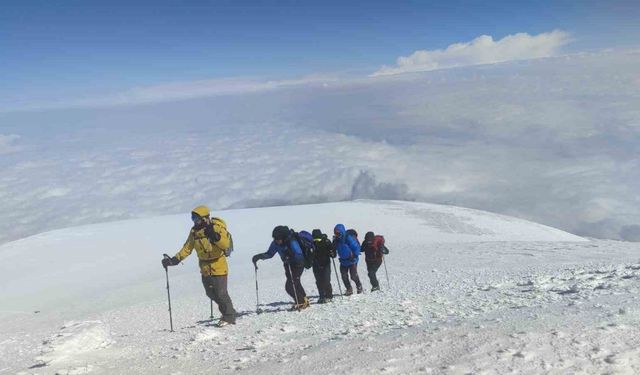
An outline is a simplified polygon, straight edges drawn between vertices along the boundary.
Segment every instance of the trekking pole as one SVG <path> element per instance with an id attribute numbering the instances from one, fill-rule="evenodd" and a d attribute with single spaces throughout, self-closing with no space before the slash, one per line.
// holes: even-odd
<path id="1" fill-rule="evenodd" d="M 166 278 L 166 285 L 168 297 L 169 314 L 170 318 L 170 332 L 174 332 L 173 328 L 172 319 L 172 313 L 170 297 L 170 290 L 168 272 L 168 267 L 163 267 L 165 268 Z M 165 259 L 170 258 L 167 254 L 163 254 L 163 255 Z"/>
<path id="2" fill-rule="evenodd" d="M 343 298 L 344 297 L 342 291 L 341 287 L 340 280 L 336 266 L 335 262 L 335 258 L 332 258 L 333 265 L 336 276 L 338 286 L 340 293 L 341 298 Z"/>
<path id="3" fill-rule="evenodd" d="M 258 314 L 262 313 L 262 310 L 260 309 L 259 298 L 258 279 L 258 274 L 257 270 L 258 270 L 257 264 L 254 263 L 255 270 L 255 274 L 256 294 L 256 314 Z"/>
<path id="4" fill-rule="evenodd" d="M 213 314 L 213 300 L 210 296 L 210 320 L 212 320 L 214 319 Z M 209 266 L 209 274 L 212 274 L 212 268 L 210 263 Z M 210 288 L 213 286 L 209 285 L 205 288 Z M 208 292 L 207 295 L 208 296 L 209 296 Z"/>
<path id="5" fill-rule="evenodd" d="M 292 285 L 293 289 L 294 299 L 296 303 L 296 308 L 299 312 L 300 311 L 299 304 L 297 296 L 297 292 L 296 290 L 294 276 L 292 272 L 292 268 L 290 263 L 287 263 L 289 269 L 291 280 Z"/>
<path id="6" fill-rule="evenodd" d="M 389 278 L 387 270 L 385 258 L 387 257 L 383 257 L 383 263 L 385 270 L 386 279 L 387 279 L 388 288 L 391 289 L 390 286 Z"/>

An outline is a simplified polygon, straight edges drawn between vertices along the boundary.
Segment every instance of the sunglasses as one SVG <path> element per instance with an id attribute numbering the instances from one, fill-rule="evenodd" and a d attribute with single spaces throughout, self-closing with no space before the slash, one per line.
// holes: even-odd
<path id="1" fill-rule="evenodd" d="M 198 215 L 196 213 L 192 213 L 191 217 L 192 221 L 196 224 L 200 223 L 203 219 Z"/>

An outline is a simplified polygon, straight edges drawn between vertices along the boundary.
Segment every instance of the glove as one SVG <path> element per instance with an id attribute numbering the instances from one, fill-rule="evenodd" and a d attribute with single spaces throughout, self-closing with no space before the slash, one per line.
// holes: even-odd
<path id="1" fill-rule="evenodd" d="M 180 263 L 180 259 L 179 261 L 175 256 L 173 257 L 166 257 L 162 259 L 162 266 L 165 268 L 172 266 L 178 265 Z"/>
<path id="2" fill-rule="evenodd" d="M 329 251 L 329 255 L 331 258 L 335 258 L 337 255 L 336 250 L 334 249 L 330 249 Z"/>
<path id="3" fill-rule="evenodd" d="M 382 253 L 386 255 L 387 254 L 389 253 L 389 249 L 385 246 L 383 245 L 381 249 Z"/>
<path id="4" fill-rule="evenodd" d="M 263 259 L 262 254 L 257 254 L 252 257 L 252 262 L 254 265 L 255 266 L 258 260 L 259 260 Z"/>
<path id="5" fill-rule="evenodd" d="M 212 225 L 208 225 L 210 226 L 205 227 L 204 234 L 208 237 L 211 242 L 217 242 L 221 239 L 221 235 L 214 230 Z"/>

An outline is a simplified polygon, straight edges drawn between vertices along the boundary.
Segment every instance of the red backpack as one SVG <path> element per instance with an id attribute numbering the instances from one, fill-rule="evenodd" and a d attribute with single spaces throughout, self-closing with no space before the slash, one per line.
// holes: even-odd
<path id="1" fill-rule="evenodd" d="M 385 246 L 385 240 L 383 236 L 379 235 L 375 235 L 374 239 L 366 245 L 365 251 L 367 260 L 378 260 L 383 258 L 383 254 L 387 254 L 389 252 Z"/>

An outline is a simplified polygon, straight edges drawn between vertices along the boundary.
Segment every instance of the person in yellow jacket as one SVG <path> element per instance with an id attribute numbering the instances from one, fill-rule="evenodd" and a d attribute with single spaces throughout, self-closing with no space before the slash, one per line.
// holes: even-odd
<path id="1" fill-rule="evenodd" d="M 192 212 L 192 219 L 194 224 L 182 249 L 174 257 L 162 259 L 163 267 L 173 266 L 178 264 L 192 253 L 194 248 L 198 256 L 202 280 L 207 296 L 217 304 L 222 316 L 218 323 L 219 326 L 230 324 L 235 324 L 236 313 L 227 289 L 228 266 L 226 258 L 227 252 L 232 245 L 230 235 L 227 231 L 226 224 L 221 218 L 210 218 L 210 210 L 205 206 L 198 206 Z"/>

